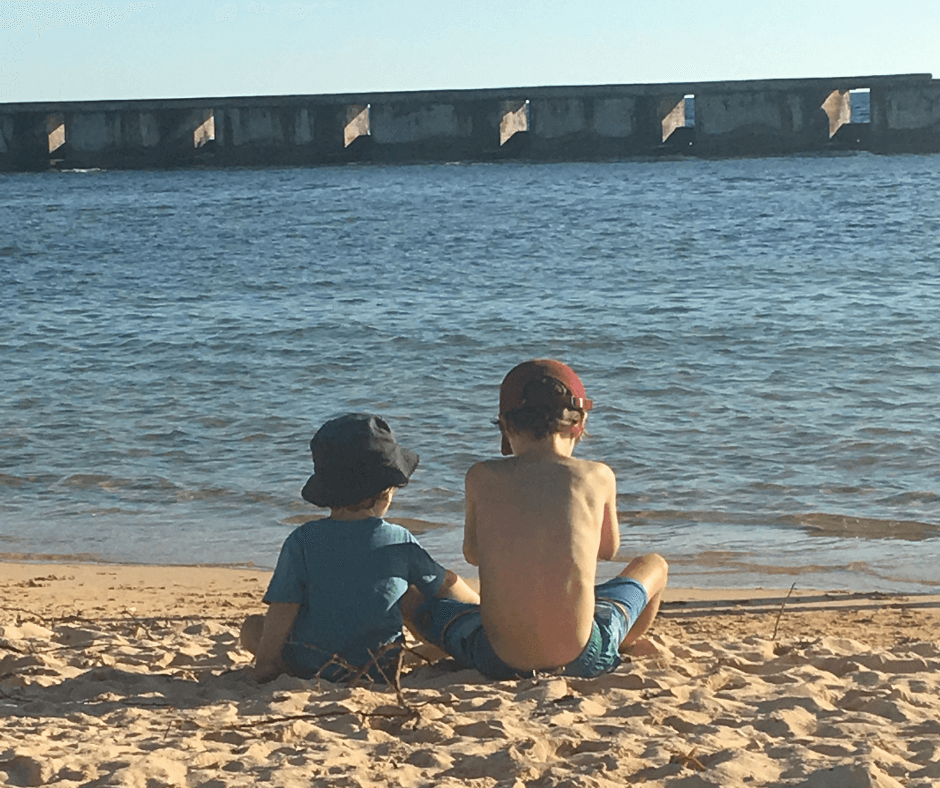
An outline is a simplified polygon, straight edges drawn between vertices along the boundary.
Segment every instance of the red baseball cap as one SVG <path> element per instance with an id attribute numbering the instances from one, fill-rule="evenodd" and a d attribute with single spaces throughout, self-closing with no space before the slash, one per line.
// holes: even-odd
<path id="1" fill-rule="evenodd" d="M 512 369 L 503 380 L 500 391 L 500 416 L 525 404 L 524 389 L 529 382 L 547 377 L 558 381 L 567 389 L 571 397 L 570 403 L 565 404 L 573 409 L 584 411 L 592 410 L 592 400 L 586 398 L 584 386 L 577 374 L 568 366 L 556 360 L 548 359 L 537 359 L 521 363 Z M 502 455 L 511 455 L 512 451 L 507 437 L 504 432 L 502 439 Z M 580 435 L 581 427 L 575 434 Z"/>

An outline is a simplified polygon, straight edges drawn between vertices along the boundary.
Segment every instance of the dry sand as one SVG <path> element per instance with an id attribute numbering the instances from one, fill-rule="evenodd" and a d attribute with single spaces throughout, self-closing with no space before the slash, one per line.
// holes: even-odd
<path id="1" fill-rule="evenodd" d="M 679 788 L 758 786 L 929 788 L 940 784 L 940 597 L 828 594 L 796 591 L 698 592 L 673 589 L 650 638 L 662 653 L 623 665 L 613 674 L 589 681 L 553 677 L 494 683 L 471 671 L 454 672 L 444 663 L 407 667 L 399 688 L 353 688 L 284 677 L 260 687 L 245 678 L 249 656 L 237 647 L 237 628 L 246 613 L 258 612 L 267 572 L 212 568 L 0 563 L 0 784 L 82 786 L 320 786 L 503 786 L 507 788 L 634 785 Z"/>

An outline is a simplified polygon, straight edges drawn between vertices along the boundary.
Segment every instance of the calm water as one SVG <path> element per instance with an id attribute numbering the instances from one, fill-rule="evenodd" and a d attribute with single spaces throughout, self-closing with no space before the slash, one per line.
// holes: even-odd
<path id="1" fill-rule="evenodd" d="M 499 453 L 494 419 L 500 378 L 517 362 L 533 356 L 558 356 L 578 369 L 596 405 L 580 455 L 610 463 L 619 479 L 624 556 L 656 549 L 671 559 L 675 584 L 790 586 L 919 591 L 940 587 L 940 497 L 938 493 L 940 338 L 940 157 L 851 157 L 537 165 L 465 165 L 180 172 L 79 172 L 0 176 L 0 554 L 148 562 L 273 564 L 285 534 L 316 511 L 298 493 L 312 468 L 306 443 L 322 420 L 348 410 L 377 410 L 423 459 L 411 485 L 396 498 L 393 514 L 410 520 L 432 552 L 461 571 L 462 476 L 473 461 Z"/>

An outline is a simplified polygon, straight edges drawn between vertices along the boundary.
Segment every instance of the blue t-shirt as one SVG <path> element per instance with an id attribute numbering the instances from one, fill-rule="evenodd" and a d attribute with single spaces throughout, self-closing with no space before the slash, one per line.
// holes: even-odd
<path id="1" fill-rule="evenodd" d="M 263 600 L 267 603 L 293 603 L 302 605 L 282 655 L 294 674 L 311 678 L 336 654 L 355 668 L 367 666 L 382 646 L 402 639 L 401 598 L 412 584 L 428 598 L 435 596 L 444 581 L 446 570 L 430 557 L 408 530 L 378 518 L 350 521 L 339 521 L 328 518 L 305 523 L 290 534 L 282 547 L 275 571 Z"/>

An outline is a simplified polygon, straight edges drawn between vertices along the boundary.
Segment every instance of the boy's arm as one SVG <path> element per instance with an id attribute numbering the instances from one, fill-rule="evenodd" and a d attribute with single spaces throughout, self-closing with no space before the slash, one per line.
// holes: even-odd
<path id="1" fill-rule="evenodd" d="M 612 560 L 617 553 L 620 545 L 620 536 L 617 512 L 616 487 L 616 479 L 612 470 L 608 466 L 602 465 L 602 483 L 605 488 L 603 495 L 603 510 L 600 541 L 598 555 L 598 560 Z"/>
<path id="2" fill-rule="evenodd" d="M 466 603 L 479 604 L 480 602 L 479 594 L 469 586 L 469 584 L 460 576 L 448 569 L 446 572 L 446 577 L 436 595 L 436 598 L 444 598 Z"/>
<path id="3" fill-rule="evenodd" d="M 466 561 L 473 566 L 479 566 L 476 526 L 476 484 L 477 466 L 472 466 L 468 471 L 465 478 L 465 518 L 463 552 Z"/>
<path id="4" fill-rule="evenodd" d="M 263 630 L 256 658 L 256 662 L 252 677 L 255 681 L 262 683 L 276 678 L 284 669 L 284 665 L 281 659 L 281 654 L 301 605 L 294 603 L 271 603 L 265 616 Z"/>

